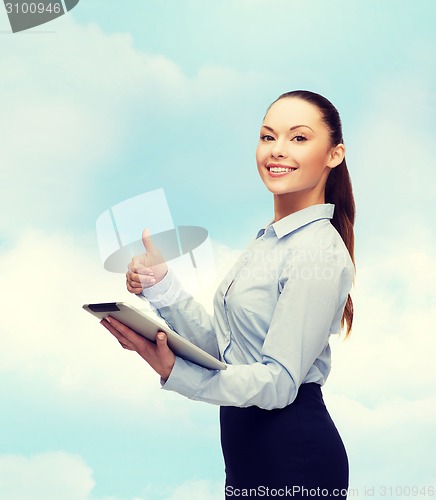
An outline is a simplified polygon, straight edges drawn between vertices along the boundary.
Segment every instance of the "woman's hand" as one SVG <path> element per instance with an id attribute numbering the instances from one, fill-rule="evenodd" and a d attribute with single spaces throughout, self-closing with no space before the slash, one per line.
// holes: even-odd
<path id="1" fill-rule="evenodd" d="M 148 288 L 158 283 L 167 274 L 168 268 L 160 252 L 153 244 L 148 228 L 142 232 L 142 240 L 146 253 L 134 257 L 128 267 L 128 271 L 126 274 L 126 282 L 127 290 L 132 293 L 137 294 L 141 293 L 144 288 Z"/>
<path id="2" fill-rule="evenodd" d="M 146 339 L 129 328 L 125 325 L 114 318 L 109 316 L 108 318 L 102 320 L 101 324 L 115 336 L 123 348 L 137 352 L 166 382 L 171 372 L 175 362 L 175 355 L 170 349 L 167 344 L 167 335 L 163 332 L 158 332 L 156 339 L 156 344 Z"/>

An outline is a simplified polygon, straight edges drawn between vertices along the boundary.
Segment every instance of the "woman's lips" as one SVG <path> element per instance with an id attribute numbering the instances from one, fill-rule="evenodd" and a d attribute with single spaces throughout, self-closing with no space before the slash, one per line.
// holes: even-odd
<path id="1" fill-rule="evenodd" d="M 297 170 L 297 167 L 291 167 L 271 164 L 266 167 L 270 176 L 273 177 L 281 177 Z"/>

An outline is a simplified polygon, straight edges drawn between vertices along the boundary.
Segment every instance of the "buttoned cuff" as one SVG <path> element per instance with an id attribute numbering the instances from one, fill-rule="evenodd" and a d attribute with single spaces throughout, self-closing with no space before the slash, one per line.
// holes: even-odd
<path id="1" fill-rule="evenodd" d="M 198 390 L 203 386 L 204 382 L 212 376 L 217 370 L 210 370 L 176 356 L 176 360 L 170 375 L 166 381 L 161 380 L 161 388 L 165 390 L 176 392 L 190 399 L 193 399 Z"/>
<path id="2" fill-rule="evenodd" d="M 167 273 L 161 281 L 150 287 L 143 289 L 141 293 L 137 295 L 141 298 L 144 297 L 149 301 L 151 305 L 158 309 L 164 307 L 169 306 L 191 297 L 191 295 L 185 291 L 183 287 L 176 277 L 172 270 L 169 268 Z"/>

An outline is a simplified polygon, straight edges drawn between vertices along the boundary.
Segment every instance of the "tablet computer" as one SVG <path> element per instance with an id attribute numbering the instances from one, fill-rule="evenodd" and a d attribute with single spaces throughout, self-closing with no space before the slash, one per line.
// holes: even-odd
<path id="1" fill-rule="evenodd" d="M 81 306 L 87 311 L 101 320 L 108 316 L 112 316 L 139 334 L 151 341 L 155 342 L 157 331 L 164 331 L 167 335 L 168 344 L 174 354 L 206 368 L 213 369 L 222 370 L 226 369 L 227 365 L 181 336 L 169 327 L 164 321 L 154 316 L 151 312 L 139 309 L 129 304 L 122 302 L 111 302 L 109 303 L 102 303 L 86 304 Z"/>

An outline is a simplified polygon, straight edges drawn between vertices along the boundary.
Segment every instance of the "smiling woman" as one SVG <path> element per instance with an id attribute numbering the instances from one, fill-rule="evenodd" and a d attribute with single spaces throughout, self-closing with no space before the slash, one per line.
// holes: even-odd
<path id="1" fill-rule="evenodd" d="M 323 122 L 321 114 L 315 106 L 303 100 L 294 98 L 282 98 L 273 105 L 269 110 L 261 130 L 261 135 L 256 155 L 259 172 L 262 179 L 267 187 L 275 196 L 276 209 L 281 209 L 278 205 L 283 206 L 283 215 L 276 213 L 276 217 L 281 218 L 289 213 L 290 208 L 289 204 L 291 198 L 293 212 L 306 206 L 324 202 L 324 190 L 327 178 L 331 169 L 339 165 L 344 157 L 345 151 L 343 144 L 339 144 L 332 147 L 330 143 L 329 131 Z M 289 127 L 289 116 L 298 123 L 303 120 L 307 123 Z M 284 195 L 293 193 L 288 198 Z"/>
<path id="2" fill-rule="evenodd" d="M 355 273 L 353 251 L 354 200 L 346 164 L 339 113 L 327 99 L 308 91 L 296 91 L 281 95 L 269 108 L 263 121 L 256 157 L 259 174 L 274 198 L 274 219 L 261 229 L 219 286 L 214 299 L 214 315 L 210 316 L 180 284 L 145 231 L 143 237 L 146 253 L 133 258 L 126 275 L 128 290 L 149 302 L 172 328 L 227 364 L 227 370 L 210 370 L 175 356 L 167 346 L 165 334 L 158 336 L 156 346 L 113 319 L 101 322 L 125 348 L 138 352 L 161 377 L 162 387 L 192 399 L 220 405 L 221 440 L 226 472 L 226 498 L 254 489 L 264 496 L 275 496 L 278 489 L 291 488 L 293 498 L 312 496 L 346 498 L 348 485 L 348 459 L 342 440 L 324 404 L 321 388 L 329 375 L 331 363 L 329 338 L 343 329 L 350 334 L 353 312 L 350 291 Z"/>

